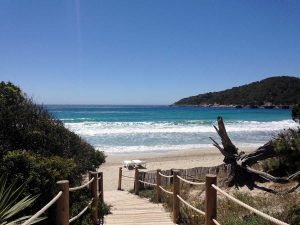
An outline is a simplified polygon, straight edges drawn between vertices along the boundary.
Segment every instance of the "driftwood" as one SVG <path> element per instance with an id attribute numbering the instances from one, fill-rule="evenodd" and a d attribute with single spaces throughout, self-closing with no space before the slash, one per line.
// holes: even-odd
<path id="1" fill-rule="evenodd" d="M 246 185 L 249 189 L 258 188 L 274 193 L 274 191 L 264 187 L 260 187 L 254 182 L 264 182 L 268 181 L 278 183 L 286 183 L 297 180 L 299 183 L 300 179 L 300 171 L 299 171 L 288 177 L 275 177 L 268 173 L 251 168 L 251 166 L 255 164 L 260 161 L 274 157 L 279 156 L 283 153 L 277 153 L 272 145 L 272 141 L 270 141 L 256 150 L 252 152 L 248 153 L 241 151 L 239 152 L 238 148 L 233 144 L 228 135 L 224 125 L 222 117 L 217 117 L 218 129 L 215 125 L 214 127 L 221 139 L 223 148 L 212 138 L 209 138 L 213 141 L 213 145 L 220 150 L 221 154 L 223 154 L 225 164 L 231 165 L 232 169 L 227 179 L 227 186 L 233 186 L 240 187 Z"/>

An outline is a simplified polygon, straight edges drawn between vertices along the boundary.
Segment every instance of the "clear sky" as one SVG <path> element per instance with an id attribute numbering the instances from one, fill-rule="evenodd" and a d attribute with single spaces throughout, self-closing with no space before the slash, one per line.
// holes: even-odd
<path id="1" fill-rule="evenodd" d="M 275 75 L 300 76 L 300 0 L 235 0 L 74 0 L 0 0 L 0 80 L 11 81 L 18 85 L 39 103 L 52 104 L 169 104 L 181 98 L 209 91 L 215 91 L 240 85 Z"/>

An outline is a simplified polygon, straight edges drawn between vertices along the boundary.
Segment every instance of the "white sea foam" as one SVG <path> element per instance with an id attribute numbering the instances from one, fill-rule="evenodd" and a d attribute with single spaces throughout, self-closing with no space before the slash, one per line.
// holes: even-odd
<path id="1" fill-rule="evenodd" d="M 218 138 L 216 133 L 212 125 L 206 121 L 187 121 L 183 122 L 91 122 L 65 123 L 66 127 L 83 137 L 97 149 L 110 153 L 143 152 L 153 152 L 177 150 L 182 149 L 195 149 L 212 147 L 209 137 Z M 253 121 L 226 121 L 226 128 L 235 144 L 239 147 L 256 147 L 260 146 L 274 136 L 283 129 L 296 128 L 297 124 L 291 120 L 284 120 L 280 121 L 263 122 Z"/>
<path id="2" fill-rule="evenodd" d="M 200 122 L 188 123 L 160 122 L 81 122 L 77 123 L 65 123 L 65 126 L 76 133 L 83 136 L 98 136 L 112 134 L 132 134 L 155 133 L 211 133 L 216 132 L 211 124 L 204 124 Z M 276 132 L 285 129 L 292 128 L 296 128 L 297 124 L 291 120 L 284 120 L 280 121 L 263 122 L 253 121 L 242 121 L 236 122 L 226 123 L 226 128 L 228 132 Z"/>

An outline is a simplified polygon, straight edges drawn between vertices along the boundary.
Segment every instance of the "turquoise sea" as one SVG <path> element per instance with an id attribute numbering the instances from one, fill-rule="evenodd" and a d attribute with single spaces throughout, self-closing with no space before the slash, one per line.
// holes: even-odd
<path id="1" fill-rule="evenodd" d="M 291 120 L 291 114 L 290 110 L 276 109 L 245 109 L 223 108 L 185 107 L 151 106 L 116 106 L 82 105 L 48 105 L 47 108 L 54 117 L 64 122 L 65 126 L 79 135 L 97 149 L 102 150 L 109 154 L 135 152 L 168 151 L 182 149 L 194 149 L 204 147 L 213 147 L 209 138 L 210 137 L 218 138 L 213 127 L 216 122 L 217 116 L 222 116 L 224 120 L 228 132 L 233 141 L 238 147 L 259 146 L 263 144 L 282 130 L 291 127 L 297 127 L 296 123 Z"/>

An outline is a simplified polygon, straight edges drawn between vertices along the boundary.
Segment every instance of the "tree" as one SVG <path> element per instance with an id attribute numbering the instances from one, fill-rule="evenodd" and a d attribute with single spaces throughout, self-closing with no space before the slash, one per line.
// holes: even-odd
<path id="1" fill-rule="evenodd" d="M 234 186 L 238 187 L 246 185 L 249 189 L 258 188 L 266 190 L 267 191 L 274 192 L 276 191 L 257 186 L 256 182 L 264 182 L 269 181 L 277 183 L 287 183 L 291 181 L 299 181 L 300 175 L 300 130 L 288 130 L 279 135 L 278 137 L 270 141 L 253 152 L 247 153 L 238 150 L 238 148 L 233 144 L 228 135 L 224 125 L 222 117 L 218 117 L 217 119 L 218 125 L 218 129 L 215 125 L 214 127 L 221 139 L 223 148 L 212 138 L 210 138 L 213 142 L 215 147 L 217 147 L 224 156 L 224 163 L 231 166 L 231 171 L 226 181 L 228 186 Z M 251 167 L 261 161 L 267 160 L 273 158 L 277 158 L 283 160 L 284 163 L 293 162 L 297 161 L 297 164 L 293 164 L 289 172 L 293 172 L 293 174 L 289 176 L 284 176 L 278 177 L 266 172 L 255 169 Z"/>

